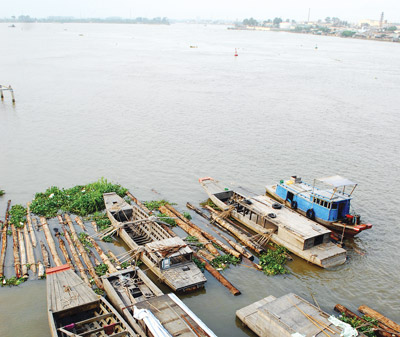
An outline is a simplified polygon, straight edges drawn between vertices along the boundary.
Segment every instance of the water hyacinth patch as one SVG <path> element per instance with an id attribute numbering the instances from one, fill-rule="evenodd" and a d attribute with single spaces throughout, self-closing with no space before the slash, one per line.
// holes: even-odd
<path id="1" fill-rule="evenodd" d="M 27 210 L 22 205 L 18 204 L 12 206 L 9 213 L 10 217 L 9 223 L 19 228 L 23 228 L 24 224 L 26 220 Z"/>

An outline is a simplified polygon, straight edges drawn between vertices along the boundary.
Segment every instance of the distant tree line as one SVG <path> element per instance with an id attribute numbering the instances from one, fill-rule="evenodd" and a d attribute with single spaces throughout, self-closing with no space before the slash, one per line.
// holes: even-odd
<path id="1" fill-rule="evenodd" d="M 13 16 L 10 18 L 6 18 L 0 19 L 0 22 L 16 22 L 25 23 L 34 22 L 53 23 L 57 22 L 58 23 L 117 23 L 138 24 L 136 23 L 145 24 L 164 24 L 169 25 L 170 23 L 166 17 L 157 17 L 152 19 L 140 17 L 127 19 L 127 18 L 116 17 L 100 18 L 78 18 L 70 17 L 52 16 L 45 18 L 34 18 L 27 15 L 21 15 L 17 17 Z"/>
<path id="2" fill-rule="evenodd" d="M 283 22 L 282 18 L 275 17 L 273 20 L 269 19 L 262 22 L 259 22 L 252 17 L 248 19 L 247 18 L 242 21 L 242 24 L 246 26 L 256 27 L 257 26 L 270 26 L 271 24 L 275 27 L 279 28 L 281 22 L 282 23 Z M 290 19 L 286 19 L 285 23 L 286 22 L 290 22 L 290 21 Z M 291 22 L 294 23 L 296 23 L 293 19 Z"/>

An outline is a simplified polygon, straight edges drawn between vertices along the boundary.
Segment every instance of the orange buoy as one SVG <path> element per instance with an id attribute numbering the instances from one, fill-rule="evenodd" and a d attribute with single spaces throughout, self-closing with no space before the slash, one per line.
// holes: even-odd
<path id="1" fill-rule="evenodd" d="M 235 47 L 235 52 L 234 56 L 237 57 L 238 56 L 237 49 Z"/>

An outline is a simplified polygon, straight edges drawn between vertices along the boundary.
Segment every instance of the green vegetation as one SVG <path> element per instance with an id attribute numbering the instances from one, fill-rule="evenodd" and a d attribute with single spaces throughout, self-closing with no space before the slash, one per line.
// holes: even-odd
<path id="1" fill-rule="evenodd" d="M 97 295 L 103 296 L 105 293 L 105 291 L 98 288 L 95 288 L 94 291 Z"/>
<path id="2" fill-rule="evenodd" d="M 43 193 L 37 193 L 31 205 L 31 210 L 34 214 L 47 217 L 55 217 L 59 211 L 59 210 L 83 216 L 103 210 L 105 207 L 103 199 L 103 193 L 116 192 L 119 196 L 123 197 L 127 190 L 119 185 L 110 183 L 106 179 L 102 178 L 96 182 L 86 185 L 80 185 L 67 189 L 60 189 L 54 186 L 49 188 Z"/>
<path id="3" fill-rule="evenodd" d="M 177 225 L 175 220 L 166 214 L 162 213 L 161 213 L 158 215 L 157 216 L 159 220 L 168 224 L 172 227 L 176 226 Z"/>
<path id="4" fill-rule="evenodd" d="M 189 212 L 185 212 L 187 211 L 183 212 L 183 215 L 186 219 L 191 220 L 192 218 L 192 217 Z"/>
<path id="5" fill-rule="evenodd" d="M 122 263 L 121 264 L 121 269 L 125 269 L 131 266 L 131 265 L 130 261 L 126 261 Z"/>
<path id="6" fill-rule="evenodd" d="M 87 239 L 89 235 L 86 233 L 82 232 L 78 234 L 79 241 L 82 243 L 85 249 L 85 250 L 89 252 L 91 247 L 93 247 L 93 244 Z"/>
<path id="7" fill-rule="evenodd" d="M 354 328 L 356 328 L 358 332 L 362 332 L 363 333 L 368 337 L 376 337 L 374 330 L 378 324 L 378 321 L 368 316 L 363 316 L 362 318 L 368 322 L 370 322 L 370 324 L 366 324 L 362 321 L 358 319 L 355 317 L 347 317 L 345 313 L 341 313 L 341 316 L 338 318 L 342 321 L 349 324 Z"/>
<path id="8" fill-rule="evenodd" d="M 88 218 L 89 220 L 97 222 L 96 223 L 99 231 L 101 231 L 111 226 L 111 222 L 108 217 L 104 212 L 95 212 L 89 217 Z"/>
<path id="9" fill-rule="evenodd" d="M 342 32 L 341 35 L 343 37 L 351 37 L 357 32 L 346 30 Z"/>
<path id="10" fill-rule="evenodd" d="M 219 207 L 215 205 L 211 199 L 207 199 L 206 201 L 200 203 L 200 205 L 204 208 L 206 205 L 216 210 L 221 210 L 218 208 Z"/>
<path id="11" fill-rule="evenodd" d="M 7 231 L 7 235 L 12 235 L 12 230 L 8 229 Z"/>
<path id="12" fill-rule="evenodd" d="M 200 243 L 197 237 L 195 236 L 187 236 L 185 239 L 185 241 L 189 242 L 190 244 L 194 245 L 199 248 L 203 248 L 204 246 L 204 244 Z"/>
<path id="13" fill-rule="evenodd" d="M 167 204 L 169 204 L 169 202 L 163 199 L 162 200 L 158 200 L 144 201 L 143 204 L 150 210 L 157 210 L 160 209 L 158 208 Z"/>
<path id="14" fill-rule="evenodd" d="M 0 190 L 0 196 L 2 196 L 6 193 L 5 192 L 4 190 Z"/>
<path id="15" fill-rule="evenodd" d="M 102 263 L 95 267 L 95 271 L 98 276 L 102 276 L 106 274 L 108 271 L 108 266 L 104 263 Z"/>
<path id="16" fill-rule="evenodd" d="M 228 267 L 229 267 L 230 264 L 235 265 L 236 265 L 240 263 L 240 259 L 237 258 L 232 255 L 229 254 L 225 255 L 219 256 L 213 259 L 210 263 L 214 268 L 220 268 L 224 269 Z"/>
<path id="17" fill-rule="evenodd" d="M 387 31 L 392 31 L 392 32 L 397 30 L 397 26 L 391 26 L 387 28 Z"/>
<path id="18" fill-rule="evenodd" d="M 205 268 L 205 263 L 200 261 L 200 260 L 194 257 L 192 260 L 193 260 L 193 261 L 202 272 L 204 272 Z"/>
<path id="19" fill-rule="evenodd" d="M 23 228 L 24 224 L 24 223 L 26 220 L 26 215 L 27 210 L 22 205 L 18 204 L 12 206 L 9 213 L 10 217 L 10 224 L 12 224 L 16 227 L 21 228 Z"/>
<path id="20" fill-rule="evenodd" d="M 212 245 L 217 249 L 221 251 L 223 251 L 222 247 L 217 244 L 213 242 L 212 241 Z"/>
<path id="21" fill-rule="evenodd" d="M 2 288 L 4 286 L 17 286 L 22 283 L 24 283 L 27 279 L 22 277 L 20 278 L 16 278 L 18 277 L 14 276 L 8 279 L 4 278 L 5 277 L 0 278 Z"/>
<path id="22" fill-rule="evenodd" d="M 270 275 L 285 274 L 289 272 L 284 266 L 287 260 L 287 249 L 281 246 L 275 245 L 274 244 L 275 250 L 270 249 L 265 253 L 261 255 L 259 261 L 262 268 L 265 274 Z"/>

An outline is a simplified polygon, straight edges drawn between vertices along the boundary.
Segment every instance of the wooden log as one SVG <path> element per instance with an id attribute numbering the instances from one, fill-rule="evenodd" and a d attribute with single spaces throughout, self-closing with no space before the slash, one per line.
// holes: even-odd
<path id="1" fill-rule="evenodd" d="M 238 258 L 240 258 L 240 253 L 232 249 L 221 241 L 216 238 L 212 235 L 199 227 L 185 217 L 178 211 L 173 207 L 167 203 L 166 208 L 167 208 L 183 221 L 190 226 L 195 229 L 199 231 L 204 237 L 220 247 L 221 247 L 221 250 L 228 254 L 230 254 Z"/>
<path id="2" fill-rule="evenodd" d="M 359 311 L 365 315 L 377 320 L 377 321 L 398 333 L 400 333 L 400 325 L 389 319 L 373 309 L 365 305 L 361 305 L 358 309 Z"/>
<path id="3" fill-rule="evenodd" d="M 45 268 L 49 268 L 50 266 L 50 262 L 48 253 L 46 248 L 43 242 L 41 241 L 40 240 L 41 251 L 43 259 L 43 263 Z"/>
<path id="4" fill-rule="evenodd" d="M 215 257 L 203 249 L 199 249 L 197 252 L 197 254 L 203 257 L 209 261 L 211 262 Z"/>
<path id="5" fill-rule="evenodd" d="M 37 230 L 35 231 L 40 231 L 40 226 L 39 228 L 38 222 L 36 218 L 31 218 L 31 220 L 35 229 Z"/>
<path id="6" fill-rule="evenodd" d="M 132 200 L 148 214 L 149 214 L 153 213 L 142 203 L 128 191 L 127 190 L 126 195 Z"/>
<path id="7" fill-rule="evenodd" d="M 204 218 L 209 221 L 211 220 L 210 216 L 209 216 L 196 207 L 191 204 L 192 203 L 187 202 L 186 207 L 194 211 L 198 214 Z"/>
<path id="8" fill-rule="evenodd" d="M 220 233 L 220 236 L 226 241 L 237 251 L 242 255 L 251 261 L 255 260 L 254 259 L 254 256 L 243 248 L 243 247 L 227 237 Z"/>
<path id="9" fill-rule="evenodd" d="M 31 237 L 31 241 L 34 248 L 35 247 L 37 246 L 37 241 L 35 232 L 33 228 L 32 221 L 30 215 L 30 202 L 28 202 L 27 205 L 27 217 L 28 231 Z"/>
<path id="10" fill-rule="evenodd" d="M 361 317 L 351 311 L 344 306 L 339 304 L 337 304 L 334 308 L 334 310 L 340 313 L 344 313 L 347 317 L 355 318 L 360 321 L 364 324 L 369 324 L 371 323 L 367 321 Z M 397 334 L 396 332 L 386 327 L 386 330 L 384 325 L 380 323 L 378 323 L 379 330 L 376 331 L 379 336 L 384 337 L 391 337 L 396 336 L 396 337 L 400 336 L 400 334 Z M 391 333 L 389 330 L 393 331 Z M 384 328 L 381 327 L 383 326 Z"/>
<path id="11" fill-rule="evenodd" d="M 93 227 L 93 228 L 97 233 L 98 231 L 98 227 L 96 222 L 94 221 L 91 222 L 91 223 Z"/>
<path id="12" fill-rule="evenodd" d="M 241 294 L 241 292 L 236 288 L 222 275 L 205 260 L 198 255 L 194 254 L 195 257 L 203 263 L 205 264 L 205 269 L 213 276 L 222 284 L 227 288 L 228 288 L 231 293 L 236 296 Z"/>
<path id="13" fill-rule="evenodd" d="M 89 236 L 88 239 L 93 245 L 93 246 L 99 255 L 103 262 L 104 263 L 108 266 L 108 272 L 111 273 L 117 272 L 117 270 L 108 257 L 103 251 L 101 248 L 93 238 Z"/>
<path id="14" fill-rule="evenodd" d="M 80 226 L 83 231 L 87 231 L 85 226 L 82 220 L 77 216 L 76 218 L 75 216 L 75 219 L 76 223 Z"/>
<path id="15" fill-rule="evenodd" d="M 119 260 L 115 254 L 110 250 L 108 250 L 108 253 L 110 257 L 119 268 L 120 269 L 121 264 Z"/>
<path id="16" fill-rule="evenodd" d="M 20 253 L 21 261 L 21 265 L 22 277 L 27 278 L 29 277 L 28 272 L 26 254 L 24 240 L 24 238 L 21 229 L 18 229 L 17 232 L 19 243 Z"/>
<path id="17" fill-rule="evenodd" d="M 210 211 L 210 216 L 212 221 L 214 221 L 222 227 L 227 230 L 249 248 L 253 250 L 259 254 L 260 254 L 265 251 L 259 247 L 252 242 L 250 240 L 249 236 L 243 233 L 238 229 L 223 219 L 221 219 L 215 211 L 215 210 L 210 207 L 206 205 L 206 209 Z"/>
<path id="18" fill-rule="evenodd" d="M 73 259 L 75 263 L 84 282 L 90 286 L 91 286 L 90 282 L 86 274 L 85 268 L 84 267 L 74 246 L 72 239 L 69 234 L 65 227 L 62 225 L 64 236 L 69 246 L 71 253 Z"/>
<path id="19" fill-rule="evenodd" d="M 75 268 L 70 258 L 64 242 L 61 237 L 60 232 L 56 233 L 56 236 L 58 240 L 60 249 L 66 261 L 69 265 L 72 270 L 73 270 L 74 272 Z"/>
<path id="20" fill-rule="evenodd" d="M 220 255 L 218 251 L 209 241 L 209 240 L 205 239 L 201 232 L 194 228 L 190 226 L 183 221 L 178 218 L 179 219 L 175 219 L 177 225 L 190 235 L 193 236 L 197 237 L 200 243 L 202 243 L 209 252 L 216 256 Z M 171 217 L 176 217 L 176 215 L 164 206 L 161 206 L 159 209 L 161 212 Z"/>
<path id="21" fill-rule="evenodd" d="M 58 255 L 54 240 L 45 217 L 40 217 L 40 221 L 44 232 L 47 243 L 54 262 L 56 266 L 60 266 L 64 264 L 63 263 Z"/>
<path id="22" fill-rule="evenodd" d="M 0 278 L 4 277 L 4 264 L 6 255 L 7 239 L 7 232 L 8 224 L 9 212 L 11 201 L 12 200 L 8 200 L 5 216 L 5 220 L 3 224 L 2 235 L 2 245 L 0 257 Z"/>
<path id="23" fill-rule="evenodd" d="M 31 271 L 35 274 L 36 274 L 37 268 L 36 269 L 36 264 L 33 247 L 32 246 L 27 228 L 26 224 L 23 229 L 25 240 L 26 245 L 27 261 L 30 266 Z"/>
<path id="24" fill-rule="evenodd" d="M 11 224 L 12 235 L 13 239 L 13 246 L 14 264 L 15 274 L 18 280 L 22 275 L 21 272 L 21 266 L 19 254 L 19 249 L 17 232 L 15 228 L 14 224 Z"/>
<path id="25" fill-rule="evenodd" d="M 78 237 L 77 233 L 74 227 L 71 219 L 68 214 L 65 214 L 65 218 L 67 222 L 71 232 L 73 241 L 78 250 L 82 257 L 88 269 L 88 271 L 90 275 L 93 279 L 96 285 L 99 289 L 103 289 L 103 285 L 101 280 L 98 275 L 97 275 L 93 265 L 90 259 Z"/>
<path id="26" fill-rule="evenodd" d="M 44 277 L 45 271 L 44 265 L 43 265 L 41 261 L 39 261 L 38 264 L 38 278 L 41 279 Z"/>

